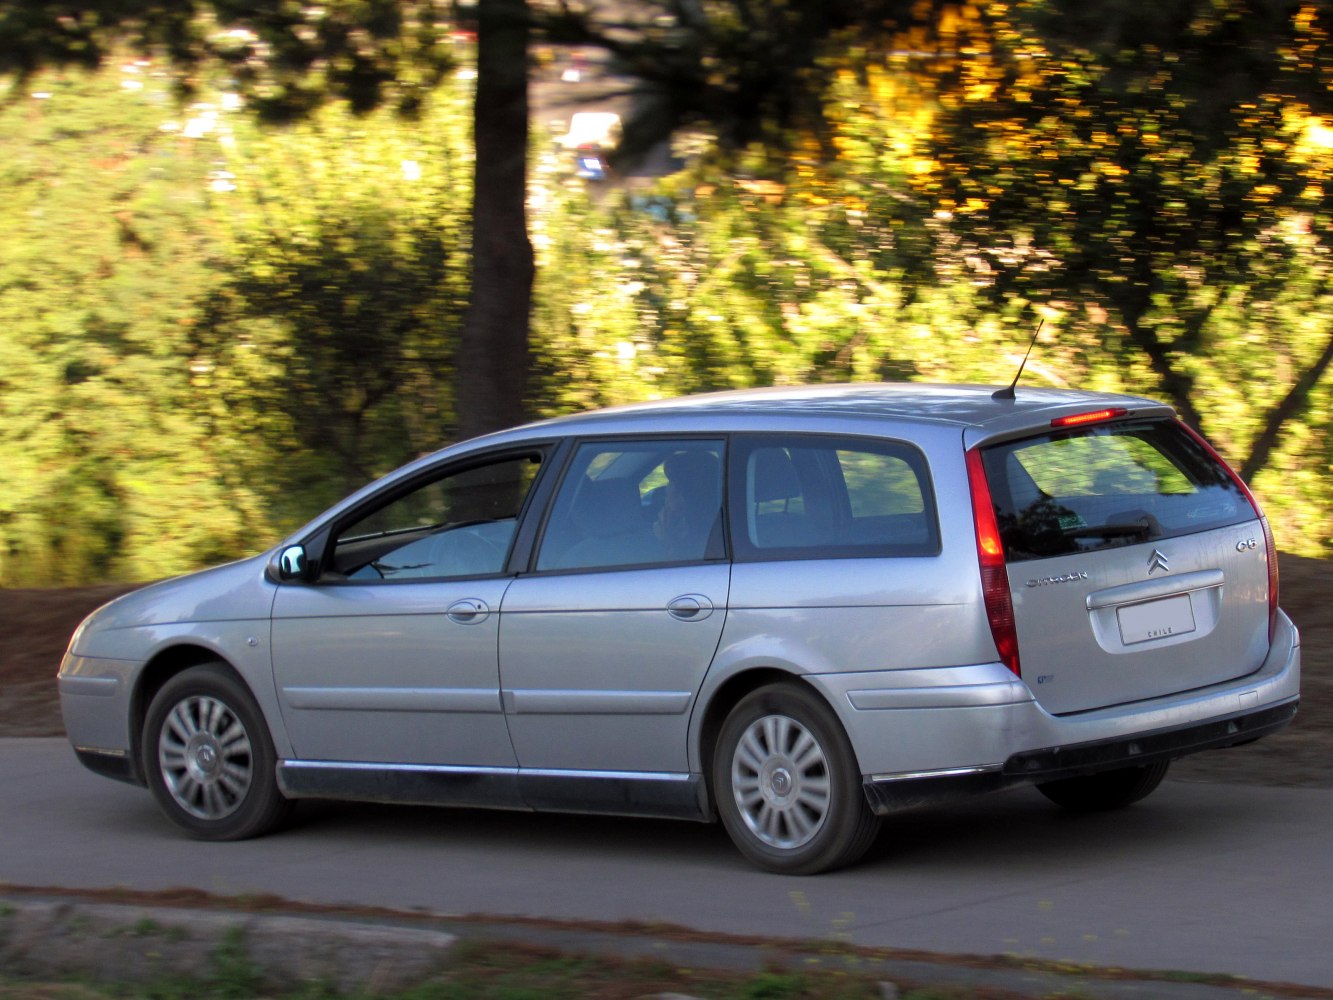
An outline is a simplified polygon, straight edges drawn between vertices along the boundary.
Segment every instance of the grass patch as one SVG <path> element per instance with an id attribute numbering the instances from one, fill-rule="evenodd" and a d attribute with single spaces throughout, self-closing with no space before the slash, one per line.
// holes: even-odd
<path id="1" fill-rule="evenodd" d="M 777 969 L 745 974 L 683 968 L 653 959 L 617 960 L 513 943 L 469 942 L 458 945 L 447 968 L 414 988 L 393 994 L 339 993 L 324 983 L 310 983 L 295 990 L 279 991 L 267 985 L 246 952 L 244 934 L 238 930 L 213 953 L 214 969 L 206 979 L 164 978 L 144 983 L 34 982 L 0 974 L 0 1000 L 343 1000 L 636 1000 L 667 992 L 708 1000 L 880 1000 L 880 981 L 873 976 L 828 969 L 790 971 Z M 991 1000 L 987 992 L 933 988 L 914 990 L 899 983 L 900 1000 Z"/>

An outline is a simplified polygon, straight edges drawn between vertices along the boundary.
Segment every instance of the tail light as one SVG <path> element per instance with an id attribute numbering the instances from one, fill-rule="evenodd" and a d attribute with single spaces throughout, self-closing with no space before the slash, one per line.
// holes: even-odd
<path id="1" fill-rule="evenodd" d="M 980 451 L 974 449 L 966 453 L 966 459 L 984 601 L 991 631 L 1001 662 L 1017 676 L 1021 676 L 1015 619 L 1002 542 Z"/>
<path id="2" fill-rule="evenodd" d="M 1279 573 L 1275 539 L 1268 521 L 1259 503 L 1249 488 L 1235 471 L 1200 434 L 1188 425 L 1181 422 L 1183 428 L 1228 474 L 1247 500 L 1261 524 L 1264 536 L 1267 565 L 1268 589 L 1268 634 L 1270 645 L 1273 640 L 1276 628 L 1279 605 Z"/>
<path id="3" fill-rule="evenodd" d="M 1269 605 L 1269 643 L 1273 642 L 1277 622 L 1279 587 L 1279 572 L 1275 540 L 1268 519 L 1260 513 L 1260 518 L 1264 534 L 1268 567 Z"/>

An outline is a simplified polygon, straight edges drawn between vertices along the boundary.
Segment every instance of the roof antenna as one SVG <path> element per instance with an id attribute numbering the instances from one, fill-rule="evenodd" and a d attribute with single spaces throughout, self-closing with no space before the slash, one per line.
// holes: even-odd
<path id="1" fill-rule="evenodd" d="M 1012 382 L 1008 387 L 997 390 L 992 395 L 993 400 L 1014 400 L 1016 396 L 1016 386 L 1021 376 L 1031 351 L 1044 324 L 1044 318 L 1040 320 L 1017 372 Z"/>

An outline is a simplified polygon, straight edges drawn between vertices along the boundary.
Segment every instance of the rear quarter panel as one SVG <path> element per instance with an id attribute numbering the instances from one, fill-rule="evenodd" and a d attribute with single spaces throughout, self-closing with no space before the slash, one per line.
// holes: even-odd
<path id="1" fill-rule="evenodd" d="M 908 672 L 991 663 L 997 658 L 982 602 L 970 500 L 959 431 L 955 428 L 929 425 L 893 429 L 878 423 L 876 436 L 915 442 L 926 455 L 940 524 L 941 550 L 937 556 L 737 562 L 733 568 L 729 606 L 719 648 L 700 692 L 699 705 L 708 705 L 727 681 L 747 671 L 776 670 L 800 677 L 863 675 L 863 681 L 825 685 L 816 683 L 844 723 L 859 754 L 861 738 L 856 729 L 867 716 L 852 709 L 844 692 L 850 688 L 903 687 L 896 679 Z M 701 745 L 703 712 L 696 711 L 691 728 L 691 768 L 699 770 L 707 754 Z M 838 433 L 857 433 L 857 429 L 838 427 Z M 879 720 L 892 713 L 872 713 Z"/>

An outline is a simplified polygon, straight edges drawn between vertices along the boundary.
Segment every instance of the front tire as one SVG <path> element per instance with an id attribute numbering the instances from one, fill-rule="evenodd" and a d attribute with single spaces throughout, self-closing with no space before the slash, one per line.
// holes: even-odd
<path id="1" fill-rule="evenodd" d="M 712 767 L 713 790 L 721 820 L 738 849 L 756 865 L 782 874 L 812 874 L 850 865 L 863 855 L 878 834 L 879 818 L 868 807 L 852 747 L 836 715 L 816 693 L 795 683 L 781 683 L 760 688 L 743 698 L 726 719 L 719 735 Z"/>
<path id="2" fill-rule="evenodd" d="M 1081 812 L 1107 811 L 1127 806 L 1144 798 L 1159 786 L 1169 770 L 1170 761 L 1159 761 L 1145 766 L 1123 768 L 1041 783 L 1035 787 L 1049 800 L 1070 811 Z"/>
<path id="3" fill-rule="evenodd" d="M 166 815 L 191 835 L 204 840 L 238 840 L 261 835 L 275 829 L 287 816 L 293 804 L 282 796 L 276 782 L 276 754 L 262 715 L 246 687 L 222 663 L 207 663 L 187 669 L 168 680 L 152 700 L 145 719 L 141 745 L 142 759 L 148 786 Z"/>

